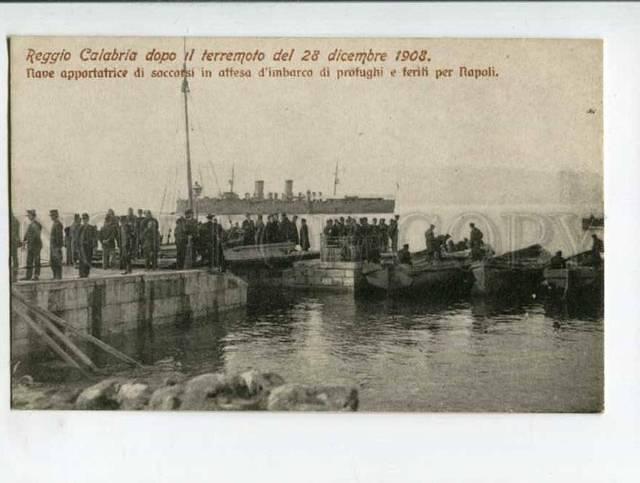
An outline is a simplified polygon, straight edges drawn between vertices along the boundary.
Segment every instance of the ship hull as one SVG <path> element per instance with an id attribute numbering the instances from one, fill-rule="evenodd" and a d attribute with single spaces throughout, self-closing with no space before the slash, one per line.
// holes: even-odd
<path id="1" fill-rule="evenodd" d="M 318 214 L 322 215 L 377 214 L 393 214 L 395 209 L 395 200 L 380 198 L 351 198 L 318 200 L 296 199 L 286 200 L 252 199 L 221 199 L 204 197 L 198 201 L 198 208 L 201 213 L 215 213 L 220 216 L 243 215 L 247 214 L 254 215 L 274 213 L 286 213 L 290 215 L 307 215 Z M 182 213 L 189 207 L 187 200 L 178 200 L 177 207 L 177 213 Z"/>

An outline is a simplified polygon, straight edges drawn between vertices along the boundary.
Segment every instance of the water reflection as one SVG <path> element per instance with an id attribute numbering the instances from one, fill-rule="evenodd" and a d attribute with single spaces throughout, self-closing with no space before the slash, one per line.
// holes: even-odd
<path id="1" fill-rule="evenodd" d="M 354 298 L 352 294 L 285 292 L 275 291 L 251 293 L 249 305 L 244 309 L 184 326 L 167 325 L 113 337 L 110 343 L 148 364 L 164 367 L 165 362 L 188 374 L 222 370 L 239 371 L 253 367 L 278 372 L 289 381 L 313 383 L 346 383 L 358 385 L 361 391 L 361 408 L 365 410 L 485 410 L 548 411 L 597 410 L 602 402 L 602 317 L 600 312 L 554 305 L 527 297 L 504 299 L 496 298 L 384 299 Z M 113 371 L 122 369 L 96 353 L 100 364 Z"/>

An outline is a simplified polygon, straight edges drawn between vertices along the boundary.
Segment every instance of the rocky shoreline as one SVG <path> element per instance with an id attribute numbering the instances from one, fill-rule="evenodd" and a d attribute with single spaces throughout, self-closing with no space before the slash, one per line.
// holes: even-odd
<path id="1" fill-rule="evenodd" d="M 250 370 L 239 374 L 205 373 L 191 378 L 180 372 L 165 374 L 161 380 L 142 377 L 136 378 L 110 377 L 88 387 L 73 390 L 65 389 L 45 388 L 33 382 L 29 376 L 22 377 L 12 385 L 12 409 L 102 410 L 215 410 L 322 411 L 356 411 L 358 407 L 358 390 L 354 387 L 342 385 L 314 385 L 287 383 L 279 374 Z"/>

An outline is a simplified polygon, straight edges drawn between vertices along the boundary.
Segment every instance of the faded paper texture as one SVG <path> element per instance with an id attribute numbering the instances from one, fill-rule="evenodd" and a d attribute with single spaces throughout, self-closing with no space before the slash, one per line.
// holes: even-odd
<path id="1" fill-rule="evenodd" d="M 602 40 L 591 39 L 274 38 L 14 37 L 10 39 L 10 156 L 12 223 L 12 379 L 14 408 L 105 409 L 599 412 L 603 407 L 603 302 L 604 264 Z"/>

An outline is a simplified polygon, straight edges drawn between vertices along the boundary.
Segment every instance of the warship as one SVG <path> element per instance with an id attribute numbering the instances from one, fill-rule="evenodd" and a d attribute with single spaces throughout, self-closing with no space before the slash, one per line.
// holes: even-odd
<path id="1" fill-rule="evenodd" d="M 230 184 L 230 190 L 217 197 L 211 197 L 205 196 L 191 202 L 185 199 L 177 199 L 176 212 L 182 213 L 191 206 L 197 205 L 197 213 L 213 213 L 217 215 L 231 215 L 284 213 L 300 215 L 321 214 L 347 215 L 352 214 L 393 214 L 395 207 L 395 200 L 382 197 L 369 197 L 351 196 L 323 198 L 322 192 L 293 193 L 293 180 L 284 180 L 284 192 L 280 193 L 269 192 L 265 195 L 263 179 L 255 181 L 255 189 L 253 194 L 247 193 L 242 197 L 233 191 L 233 175 Z"/>

